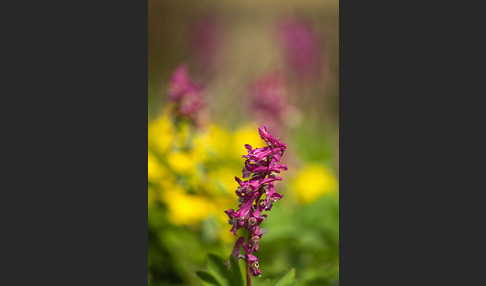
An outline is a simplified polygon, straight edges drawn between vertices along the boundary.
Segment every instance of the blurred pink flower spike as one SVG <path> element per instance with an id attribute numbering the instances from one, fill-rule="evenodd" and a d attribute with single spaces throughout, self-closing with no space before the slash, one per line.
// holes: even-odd
<path id="1" fill-rule="evenodd" d="M 281 128 L 286 122 L 285 118 L 287 117 L 293 108 L 287 101 L 288 97 L 284 79 L 280 76 L 276 74 L 269 74 L 260 78 L 252 84 L 251 89 L 252 98 L 251 99 L 251 107 L 259 121 L 278 133 L 281 133 Z"/>
<path id="2" fill-rule="evenodd" d="M 195 59 L 205 71 L 214 72 L 215 67 L 217 66 L 216 62 L 221 50 L 222 26 L 218 17 L 213 14 L 209 13 L 198 16 L 191 26 L 189 32 L 189 50 L 194 55 Z"/>
<path id="3" fill-rule="evenodd" d="M 324 46 L 322 41 L 309 23 L 303 19 L 293 18 L 284 18 L 278 22 L 277 26 L 278 32 L 290 70 L 297 80 L 304 81 L 315 80 L 322 75 L 323 61 Z"/>
<path id="4" fill-rule="evenodd" d="M 201 87 L 196 84 L 190 77 L 188 73 L 186 65 L 179 65 L 176 69 L 172 75 L 170 81 L 170 88 L 169 97 L 173 100 L 179 100 L 184 97 L 190 96 L 192 94 L 196 94 L 201 91 Z"/>
<path id="5" fill-rule="evenodd" d="M 169 99 L 176 103 L 176 114 L 180 117 L 185 118 L 191 121 L 196 125 L 198 124 L 198 117 L 199 113 L 203 107 L 202 86 L 196 84 L 190 77 L 188 73 L 186 65 L 180 65 L 174 72 L 170 80 L 169 87 Z"/>

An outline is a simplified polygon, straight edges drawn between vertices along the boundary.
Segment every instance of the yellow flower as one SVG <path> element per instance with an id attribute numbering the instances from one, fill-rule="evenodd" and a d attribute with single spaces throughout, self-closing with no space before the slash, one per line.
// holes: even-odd
<path id="1" fill-rule="evenodd" d="M 321 197 L 322 195 L 329 194 L 337 192 L 337 188 L 338 184 L 337 180 L 330 170 L 326 168 L 319 164 L 309 164 L 304 168 L 300 171 L 296 178 L 292 183 L 292 190 L 295 194 L 300 202 L 305 204 L 310 203 Z"/>
<path id="2" fill-rule="evenodd" d="M 230 157 L 233 153 L 232 144 L 233 138 L 232 134 L 221 128 L 215 125 L 210 125 L 208 128 L 208 135 L 205 139 L 208 141 L 206 143 L 210 152 L 218 158 L 222 158 L 226 159 Z"/>
<path id="3" fill-rule="evenodd" d="M 241 159 L 241 156 L 247 154 L 247 150 L 244 145 L 247 144 L 251 145 L 253 148 L 257 148 L 264 147 L 265 144 L 258 134 L 259 133 L 254 131 L 257 130 L 259 126 L 256 124 L 248 124 L 243 126 L 236 131 L 234 135 L 233 150 L 233 154 L 235 154 L 236 158 Z"/>
<path id="4" fill-rule="evenodd" d="M 215 208 L 214 204 L 208 199 L 202 196 L 186 194 L 182 189 L 176 187 L 169 190 L 164 190 L 161 194 L 163 201 L 167 204 L 169 212 L 168 217 L 175 225 L 187 225 L 196 224 L 207 218 L 214 212 Z"/>
<path id="5" fill-rule="evenodd" d="M 154 182 L 158 181 L 162 179 L 165 173 L 167 173 L 164 167 L 160 165 L 157 158 L 153 155 L 153 153 L 149 151 L 148 154 L 148 180 Z"/>
<path id="6" fill-rule="evenodd" d="M 160 118 L 149 123 L 148 128 L 148 142 L 149 148 L 153 148 L 157 153 L 163 154 L 170 150 L 171 145 L 174 138 L 174 128 L 167 115 L 165 115 Z"/>
<path id="7" fill-rule="evenodd" d="M 208 175 L 210 188 L 212 191 L 213 189 L 215 194 L 224 195 L 235 195 L 235 191 L 238 185 L 234 178 L 237 174 L 241 173 L 241 168 L 235 169 L 228 167 L 221 167 L 223 168 L 211 169 Z"/>
<path id="8" fill-rule="evenodd" d="M 199 162 L 205 162 L 211 159 L 211 157 L 209 154 L 210 149 L 209 140 L 210 135 L 209 132 L 201 131 L 199 131 L 195 133 L 193 140 L 193 150 L 194 158 Z"/>
<path id="9" fill-rule="evenodd" d="M 188 152 L 183 152 L 177 151 L 171 153 L 167 155 L 167 159 L 170 167 L 175 171 L 178 173 L 184 174 L 194 170 L 194 169 L 196 165 L 196 161 L 193 157 L 192 153 Z"/>
<path id="10" fill-rule="evenodd" d="M 230 232 L 231 226 L 227 223 L 227 219 L 226 221 L 226 227 L 220 229 L 220 236 L 221 240 L 227 243 L 232 243 L 234 244 L 236 238 L 231 231 Z"/>

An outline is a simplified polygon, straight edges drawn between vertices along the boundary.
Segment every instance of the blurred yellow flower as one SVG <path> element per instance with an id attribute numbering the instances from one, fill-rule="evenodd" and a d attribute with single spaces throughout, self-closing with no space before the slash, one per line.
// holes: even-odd
<path id="1" fill-rule="evenodd" d="M 258 132 L 254 132 L 260 127 L 256 124 L 247 124 L 238 129 L 234 134 L 233 153 L 239 159 L 241 159 L 241 156 L 247 154 L 247 150 L 244 145 L 247 144 L 251 145 L 253 148 L 262 147 L 266 144 L 263 141 L 260 137 Z"/>
<path id="2" fill-rule="evenodd" d="M 231 231 L 230 232 L 231 226 L 227 223 L 226 222 L 226 227 L 221 228 L 220 231 L 220 236 L 221 240 L 227 243 L 232 243 L 234 244 L 236 238 Z"/>
<path id="3" fill-rule="evenodd" d="M 194 169 L 196 165 L 196 161 L 193 157 L 192 153 L 188 152 L 184 152 L 176 151 L 178 152 L 173 152 L 167 155 L 167 159 L 170 167 L 175 171 L 182 174 L 187 173 L 194 170 Z"/>
<path id="4" fill-rule="evenodd" d="M 189 225 L 198 223 L 210 216 L 216 208 L 210 200 L 202 196 L 186 194 L 183 190 L 175 188 L 177 189 L 165 190 L 161 193 L 162 200 L 167 204 L 169 213 L 168 215 L 170 220 L 177 225 Z"/>
<path id="5" fill-rule="evenodd" d="M 209 182 L 211 189 L 215 191 L 215 194 L 224 195 L 235 195 L 235 191 L 238 185 L 234 177 L 240 173 L 241 173 L 241 168 L 236 169 L 228 167 L 223 167 L 219 168 L 210 170 L 209 175 L 208 173 Z"/>
<path id="6" fill-rule="evenodd" d="M 208 130 L 208 136 L 204 138 L 207 140 L 206 145 L 210 149 L 209 151 L 214 155 L 219 158 L 223 158 L 225 159 L 230 158 L 233 154 L 232 144 L 233 138 L 232 134 L 221 128 L 215 125 L 209 125 Z"/>
<path id="7" fill-rule="evenodd" d="M 323 165 L 312 163 L 314 164 L 309 164 L 300 171 L 295 179 L 292 183 L 292 190 L 295 194 L 299 202 L 306 204 L 314 201 L 323 195 L 337 192 L 338 183 L 336 178 L 329 169 L 322 166 Z"/>
<path id="8" fill-rule="evenodd" d="M 192 152 L 193 150 L 194 158 L 199 162 L 204 162 L 210 160 L 211 156 L 209 155 L 208 150 L 210 149 L 209 140 L 210 135 L 209 132 L 205 131 L 199 131 L 195 133 L 193 140 L 193 147 Z"/>
<path id="9" fill-rule="evenodd" d="M 166 173 L 165 168 L 162 167 L 153 153 L 149 151 L 148 154 L 148 180 L 154 182 L 161 180 L 163 177 L 164 173 Z"/>
<path id="10" fill-rule="evenodd" d="M 170 149 L 174 136 L 174 128 L 168 117 L 165 115 L 153 121 L 148 123 L 148 144 L 149 148 L 153 148 L 157 152 L 161 154 L 166 153 Z"/>

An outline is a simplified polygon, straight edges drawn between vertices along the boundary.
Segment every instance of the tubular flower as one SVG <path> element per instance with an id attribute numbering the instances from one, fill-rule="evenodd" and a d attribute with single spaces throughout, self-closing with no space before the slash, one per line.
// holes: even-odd
<path id="1" fill-rule="evenodd" d="M 287 146 L 275 138 L 271 136 L 264 125 L 258 129 L 261 138 L 266 142 L 267 146 L 262 148 L 253 149 L 251 145 L 245 144 L 248 154 L 241 157 L 246 158 L 242 174 L 242 178 L 250 178 L 244 182 L 239 177 L 234 177 L 238 184 L 238 187 L 235 193 L 239 198 L 239 209 L 236 211 L 232 209 L 225 211 L 229 218 L 229 222 L 232 226 L 231 232 L 236 236 L 237 229 L 244 228 L 249 231 L 248 242 L 246 245 L 242 236 L 237 239 L 232 255 L 237 259 L 241 258 L 245 259 L 253 276 L 257 276 L 261 274 L 259 267 L 258 258 L 253 253 L 259 249 L 259 243 L 265 231 L 260 229 L 260 224 L 267 218 L 267 214 L 262 214 L 263 211 L 270 211 L 273 204 L 284 196 L 275 192 L 274 182 L 283 180 L 278 175 L 282 170 L 286 172 L 287 166 L 279 162 Z M 242 246 L 245 254 L 240 254 L 240 246 Z M 264 194 L 266 199 L 261 199 Z"/>

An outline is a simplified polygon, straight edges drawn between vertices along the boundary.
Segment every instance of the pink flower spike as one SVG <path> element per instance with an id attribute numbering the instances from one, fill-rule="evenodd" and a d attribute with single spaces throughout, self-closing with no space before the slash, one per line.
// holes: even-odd
<path id="1" fill-rule="evenodd" d="M 238 184 L 238 188 L 235 192 L 239 198 L 239 209 L 235 212 L 232 208 L 225 212 L 230 217 L 229 222 L 232 226 L 231 232 L 236 236 L 236 231 L 240 228 L 244 228 L 248 230 L 249 234 L 248 239 L 248 247 L 242 242 L 240 237 L 237 241 L 233 255 L 239 255 L 239 244 L 243 245 L 250 272 L 253 276 L 257 276 L 261 274 L 258 262 L 258 258 L 252 254 L 259 249 L 259 243 L 263 234 L 260 230 L 260 226 L 263 221 L 267 219 L 267 214 L 262 214 L 262 211 L 270 211 L 273 204 L 284 196 L 275 192 L 274 182 L 283 180 L 276 174 L 287 170 L 287 166 L 279 162 L 287 146 L 278 140 L 271 136 L 264 125 L 258 129 L 261 138 L 267 143 L 267 147 L 253 149 L 250 145 L 246 144 L 248 155 L 244 155 L 245 161 L 243 171 L 243 178 L 250 178 L 244 182 L 236 176 L 235 179 Z M 266 199 L 260 200 L 265 193 Z"/>

